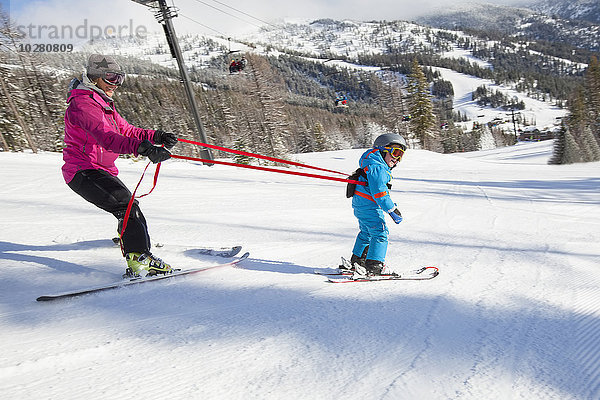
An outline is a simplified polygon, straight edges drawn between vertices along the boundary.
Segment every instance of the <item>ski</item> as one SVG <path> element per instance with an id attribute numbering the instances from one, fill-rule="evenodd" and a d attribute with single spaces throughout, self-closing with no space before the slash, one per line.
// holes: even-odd
<path id="1" fill-rule="evenodd" d="M 343 257 L 341 257 L 341 265 L 338 266 L 338 268 L 330 272 L 326 271 L 315 270 L 314 273 L 319 275 L 336 276 L 342 276 L 353 275 L 354 271 L 352 266 L 348 260 Z"/>
<path id="2" fill-rule="evenodd" d="M 338 268 L 338 269 L 331 271 L 332 272 L 318 270 L 314 270 L 314 273 L 319 275 L 334 276 L 352 276 L 354 273 L 354 271 Z"/>
<path id="3" fill-rule="evenodd" d="M 190 250 L 192 252 L 202 255 L 216 256 L 223 257 L 232 257 L 238 254 L 241 250 L 243 246 L 236 246 L 232 247 L 210 248 L 202 248 Z"/>
<path id="4" fill-rule="evenodd" d="M 190 252 L 202 255 L 217 256 L 227 258 L 232 257 L 238 254 L 241 250 L 243 246 L 234 246 L 230 247 L 204 247 L 195 249 L 191 249 Z M 120 239 L 117 237 L 111 239 L 116 245 L 120 245 Z M 155 243 L 154 246 L 155 247 L 161 248 L 165 246 L 163 243 Z"/>
<path id="5" fill-rule="evenodd" d="M 437 267 L 423 267 L 415 270 L 407 271 L 398 274 L 394 273 L 390 274 L 374 275 L 363 275 L 357 274 L 349 260 L 348 260 L 341 256 L 341 265 L 339 265 L 337 269 L 331 269 L 328 271 L 318 270 L 314 270 L 315 274 L 328 276 L 328 282 L 337 283 L 362 282 L 396 280 L 425 280 L 432 279 L 438 275 L 439 271 Z"/>
<path id="6" fill-rule="evenodd" d="M 395 280 L 427 280 L 432 279 L 439 275 L 439 271 L 437 267 L 422 267 L 422 268 L 415 270 L 397 274 L 381 275 L 369 275 L 365 276 L 361 275 L 354 275 L 346 277 L 334 278 L 332 277 L 328 278 L 328 282 L 333 283 L 345 283 L 368 282 L 390 281 Z"/>
<path id="7" fill-rule="evenodd" d="M 247 251 L 238 259 L 225 263 L 207 267 L 201 267 L 192 269 L 176 271 L 170 274 L 150 277 L 146 278 L 134 278 L 110 284 L 71 291 L 50 295 L 39 296 L 36 300 L 39 301 L 50 301 L 68 298 L 115 289 L 146 283 L 160 281 L 181 276 L 188 275 L 211 270 L 235 265 L 248 258 L 249 254 Z"/>

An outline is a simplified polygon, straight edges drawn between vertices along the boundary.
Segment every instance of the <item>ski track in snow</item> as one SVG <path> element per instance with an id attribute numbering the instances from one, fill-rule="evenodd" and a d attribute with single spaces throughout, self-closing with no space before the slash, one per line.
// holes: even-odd
<path id="1" fill-rule="evenodd" d="M 240 245 L 252 255 L 238 268 L 217 269 L 186 277 L 50 303 L 35 303 L 39 295 L 116 281 L 125 268 L 118 248 L 111 241 L 116 226 L 113 217 L 93 208 L 69 190 L 60 177 L 60 155 L 0 153 L 0 216 L 4 227 L 0 239 L 0 391 L 3 399 L 126 399 L 130 398 L 223 399 L 600 399 L 600 315 L 599 298 L 600 222 L 599 163 L 546 166 L 552 143 L 545 142 L 457 155 L 446 155 L 410 150 L 394 173 L 392 195 L 406 219 L 398 226 L 389 221 L 390 239 L 387 263 L 399 271 L 427 265 L 438 265 L 441 274 L 431 281 L 330 285 L 312 271 L 337 267 L 340 256 L 349 257 L 357 226 L 342 184 L 221 167 L 210 168 L 183 162 L 165 162 L 155 192 L 140 200 L 154 242 L 165 243 L 153 252 L 176 266 L 189 267 L 218 264 L 225 259 L 197 254 L 195 248 Z M 343 171 L 353 171 L 361 149 L 299 155 L 300 162 Z M 144 165 L 119 159 L 122 179 L 133 188 Z"/>

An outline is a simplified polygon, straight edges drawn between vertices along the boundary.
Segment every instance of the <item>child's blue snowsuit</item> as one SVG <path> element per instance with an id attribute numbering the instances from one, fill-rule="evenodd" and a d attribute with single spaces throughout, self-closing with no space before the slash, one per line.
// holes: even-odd
<path id="1" fill-rule="evenodd" d="M 389 232 L 385 222 L 385 215 L 395 209 L 396 205 L 390 198 L 387 185 L 392 177 L 390 168 L 384 160 L 379 149 L 369 149 L 360 157 L 359 166 L 366 172 L 367 178 L 359 177 L 359 181 L 368 181 L 367 185 L 357 185 L 352 200 L 352 205 L 355 215 L 359 222 L 360 231 L 357 236 L 353 250 L 353 254 L 360 257 L 367 246 L 369 247 L 366 259 L 384 262 L 387 250 Z"/>

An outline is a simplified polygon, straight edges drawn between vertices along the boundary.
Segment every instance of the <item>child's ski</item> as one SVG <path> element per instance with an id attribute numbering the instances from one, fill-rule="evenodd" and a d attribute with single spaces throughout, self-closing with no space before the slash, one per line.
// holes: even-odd
<path id="1" fill-rule="evenodd" d="M 355 274 L 337 278 L 329 277 L 327 282 L 334 283 L 370 282 L 386 281 L 395 280 L 427 280 L 432 279 L 439 275 L 439 271 L 437 267 L 423 267 L 416 270 L 397 274 L 381 275 L 359 275 Z"/>
<path id="2" fill-rule="evenodd" d="M 330 271 L 315 270 L 314 272 L 315 274 L 333 276 L 345 276 L 354 274 L 354 269 L 348 260 L 341 256 L 341 263 L 337 269 L 330 269 Z"/>

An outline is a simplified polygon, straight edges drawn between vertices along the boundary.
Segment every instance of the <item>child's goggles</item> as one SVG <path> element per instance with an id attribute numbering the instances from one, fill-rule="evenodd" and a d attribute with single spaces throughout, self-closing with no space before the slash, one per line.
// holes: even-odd
<path id="1" fill-rule="evenodd" d="M 118 86 L 122 85 L 124 81 L 125 75 L 124 73 L 112 72 L 105 72 L 103 77 L 102 78 L 106 83 L 111 85 Z"/>
<path id="2" fill-rule="evenodd" d="M 400 160 L 402 157 L 405 151 L 406 150 L 400 147 L 395 147 L 387 146 L 382 149 L 390 154 L 392 158 L 396 160 Z"/>

